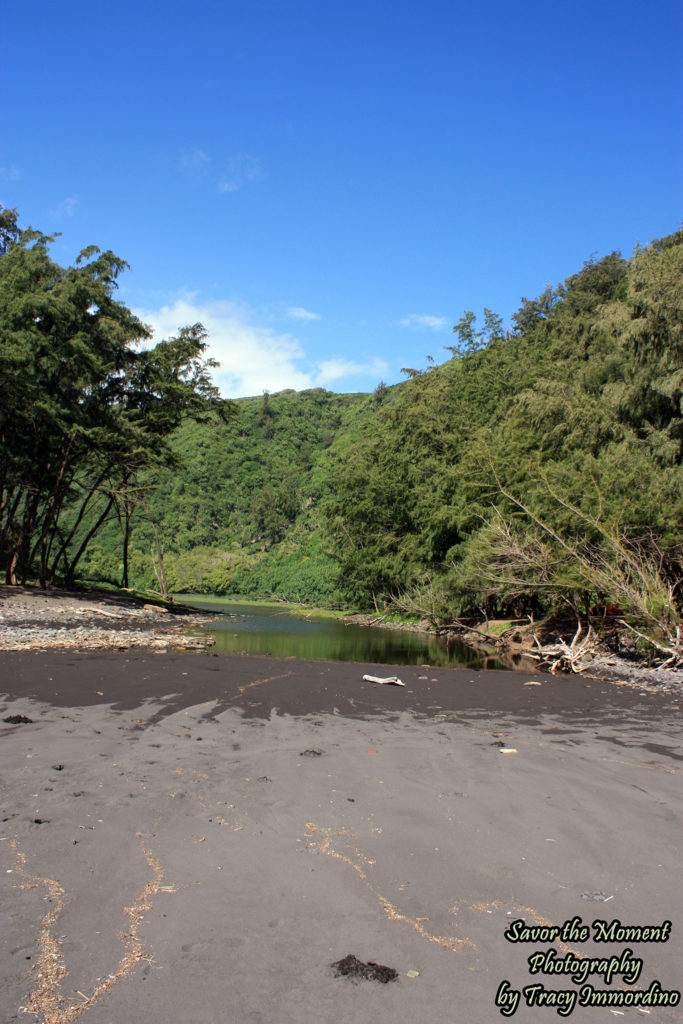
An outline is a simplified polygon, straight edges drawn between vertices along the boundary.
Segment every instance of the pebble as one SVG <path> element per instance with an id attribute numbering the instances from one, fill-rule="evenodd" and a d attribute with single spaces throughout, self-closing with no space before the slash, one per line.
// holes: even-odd
<path id="1" fill-rule="evenodd" d="M 188 650 L 202 650 L 214 644 L 211 637 L 190 637 L 183 634 L 188 626 L 207 623 L 204 615 L 183 615 L 181 624 L 172 613 L 162 623 L 155 606 L 142 607 L 109 602 L 104 598 L 75 598 L 64 592 L 29 592 L 22 588 L 3 587 L 0 602 L 2 609 L 0 635 L 0 651 L 19 651 L 55 649 L 74 649 L 85 650 L 140 647 L 165 650 L 170 647 Z"/>

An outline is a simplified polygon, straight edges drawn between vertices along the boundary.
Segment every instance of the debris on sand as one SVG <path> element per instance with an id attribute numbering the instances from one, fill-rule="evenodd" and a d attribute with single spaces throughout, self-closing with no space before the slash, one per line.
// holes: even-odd
<path id="1" fill-rule="evenodd" d="M 367 674 L 363 676 L 363 681 L 372 682 L 378 684 L 388 684 L 402 686 L 407 685 L 395 676 L 382 678 Z"/>
<path id="2" fill-rule="evenodd" d="M 15 724 L 33 724 L 33 720 L 28 717 L 24 715 L 16 714 L 17 715 L 12 715 L 3 719 L 4 723 Z"/>
<path id="3" fill-rule="evenodd" d="M 188 628 L 204 625 L 209 617 L 207 613 L 178 606 L 169 607 L 147 603 L 133 595 L 99 590 L 67 590 L 56 588 L 43 589 L 0 585 L 0 610 L 3 628 L 0 634 L 0 651 L 53 650 L 94 650 L 142 648 L 161 650 L 205 650 L 216 642 L 211 636 L 188 636 Z"/>
<path id="4" fill-rule="evenodd" d="M 337 978 L 343 976 L 359 980 L 375 980 L 385 984 L 398 978 L 398 972 L 392 968 L 372 962 L 363 963 L 351 953 L 345 957 L 329 966 L 335 969 Z"/>

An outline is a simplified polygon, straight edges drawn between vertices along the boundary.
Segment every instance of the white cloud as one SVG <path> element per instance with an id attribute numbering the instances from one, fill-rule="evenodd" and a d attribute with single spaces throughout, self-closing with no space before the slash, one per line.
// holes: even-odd
<path id="1" fill-rule="evenodd" d="M 225 161 L 225 176 L 218 183 L 218 193 L 228 193 L 238 191 L 244 184 L 255 181 L 263 177 L 262 169 L 258 159 L 246 153 L 240 153 Z"/>
<path id="2" fill-rule="evenodd" d="M 50 211 L 51 215 L 57 218 L 72 216 L 79 201 L 78 195 L 72 195 L 63 200 L 54 208 Z"/>
<path id="3" fill-rule="evenodd" d="M 154 343 L 166 337 L 175 336 L 181 327 L 201 322 L 209 334 L 209 347 L 206 353 L 221 364 L 213 373 L 215 382 L 225 396 L 236 397 L 259 394 L 265 389 L 273 392 L 287 388 L 302 389 L 312 386 L 310 375 L 301 371 L 296 363 L 305 356 L 297 338 L 252 325 L 244 311 L 234 304 L 226 302 L 216 302 L 199 305 L 192 302 L 190 297 L 184 297 L 157 310 L 137 309 L 136 314 L 154 330 Z"/>
<path id="4" fill-rule="evenodd" d="M 290 318 L 303 321 L 313 321 L 321 319 L 320 315 L 312 312 L 302 307 L 289 307 L 287 310 L 287 314 Z"/>
<path id="5" fill-rule="evenodd" d="M 413 314 L 401 320 L 400 324 L 405 327 L 428 328 L 435 331 L 442 330 L 450 326 L 450 321 L 446 318 L 442 316 L 438 316 L 422 314 Z"/>
<path id="6" fill-rule="evenodd" d="M 288 388 L 299 390 L 315 387 L 323 387 L 349 377 L 369 377 L 369 385 L 386 371 L 388 365 L 379 359 L 363 364 L 337 357 L 317 361 L 308 358 L 298 339 L 287 333 L 281 333 L 253 324 L 248 310 L 229 302 L 195 303 L 193 295 L 186 295 L 158 309 L 135 309 L 134 313 L 154 330 L 153 344 L 164 338 L 175 336 L 182 327 L 201 322 L 209 334 L 207 354 L 222 364 L 213 371 L 214 380 L 225 397 L 257 396 L 265 390 L 275 392 Z"/>
<path id="7" fill-rule="evenodd" d="M 369 363 L 362 364 L 340 358 L 334 358 L 320 362 L 316 377 L 316 386 L 323 386 L 345 378 L 361 376 L 376 379 L 386 372 L 388 368 L 388 364 L 379 358 L 375 358 Z"/>
<path id="8" fill-rule="evenodd" d="M 179 158 L 179 169 L 186 176 L 193 179 L 207 179 L 215 185 L 219 194 L 236 192 L 246 184 L 258 180 L 264 176 L 259 159 L 247 153 L 238 153 L 222 161 L 214 161 L 210 153 L 198 148 L 182 152 Z"/>

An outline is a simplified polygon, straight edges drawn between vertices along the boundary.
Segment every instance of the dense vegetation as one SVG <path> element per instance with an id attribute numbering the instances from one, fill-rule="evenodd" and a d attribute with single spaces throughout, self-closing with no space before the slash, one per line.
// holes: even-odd
<path id="1" fill-rule="evenodd" d="M 509 333 L 488 310 L 482 332 L 469 312 L 454 329 L 457 337 L 451 361 L 424 372 L 412 371 L 395 402 L 380 410 L 336 472 L 330 523 L 345 593 L 364 603 L 390 601 L 441 622 L 474 612 L 489 615 L 569 609 L 577 613 L 608 602 L 620 606 L 640 629 L 659 635 L 667 650 L 680 644 L 681 583 L 683 556 L 683 232 L 636 251 L 630 263 L 615 253 L 586 265 L 562 285 L 522 304 Z"/>
<path id="2" fill-rule="evenodd" d="M 317 388 L 222 403 L 210 383 L 201 324 L 143 353 L 134 347 L 148 332 L 112 295 L 122 264 L 111 253 L 85 252 L 75 267 L 64 270 L 50 261 L 46 237 L 17 231 L 15 219 L 0 211 L 0 322 L 2 330 L 0 453 L 1 556 L 8 578 L 73 579 L 75 571 L 94 579 L 179 591 L 215 592 L 381 609 L 389 606 L 442 623 L 461 617 L 538 614 L 565 609 L 577 614 L 611 603 L 666 650 L 680 643 L 683 500 L 683 232 L 637 249 L 630 261 L 613 252 L 520 306 L 509 329 L 487 309 L 481 327 L 470 311 L 456 324 L 447 362 L 406 372 L 406 381 L 390 389 L 381 383 L 373 395 L 334 395 Z"/>
<path id="3" fill-rule="evenodd" d="M 212 413 L 225 418 L 235 410 L 232 403 L 222 400 L 210 380 L 211 361 L 203 359 L 205 333 L 199 324 L 181 330 L 178 336 L 141 352 L 135 348 L 150 335 L 145 326 L 114 298 L 117 277 L 126 265 L 112 253 L 90 248 L 82 252 L 73 267 L 61 268 L 48 255 L 53 239 L 33 230 L 19 232 L 15 211 L 0 210 L 0 555 L 9 584 L 37 576 L 43 587 L 59 577 L 72 584 L 84 554 L 111 514 L 123 521 L 126 541 L 132 513 L 150 491 L 152 474 L 177 463 L 168 438 L 185 417 L 200 419 Z M 127 582 L 127 546 L 124 542 L 122 575 Z"/>
<path id="4" fill-rule="evenodd" d="M 156 490 L 146 503 L 146 513 L 134 523 L 131 538 L 131 569 L 137 586 L 155 586 L 150 551 L 157 547 L 157 536 L 165 546 L 164 565 L 168 588 L 173 592 L 227 593 L 257 598 L 275 596 L 307 602 L 329 603 L 339 599 L 335 582 L 336 567 L 325 531 L 322 510 L 330 495 L 331 471 L 337 460 L 339 443 L 351 443 L 357 420 L 374 402 L 365 395 L 335 395 L 318 388 L 300 393 L 289 391 L 236 401 L 238 416 L 226 422 L 188 423 L 177 431 L 172 444 L 182 469 L 156 475 Z M 91 577 L 117 580 L 121 571 L 121 531 L 113 521 L 85 556 L 84 569 Z"/>

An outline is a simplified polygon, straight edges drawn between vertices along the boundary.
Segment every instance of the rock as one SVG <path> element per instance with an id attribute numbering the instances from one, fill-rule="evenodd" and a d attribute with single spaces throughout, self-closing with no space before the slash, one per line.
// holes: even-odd
<path id="1" fill-rule="evenodd" d="M 392 968 L 371 961 L 366 963 L 361 961 L 352 954 L 349 955 L 330 965 L 335 971 L 337 977 L 343 976 L 359 980 L 376 980 L 384 984 L 394 980 L 398 977 L 398 972 Z"/>

